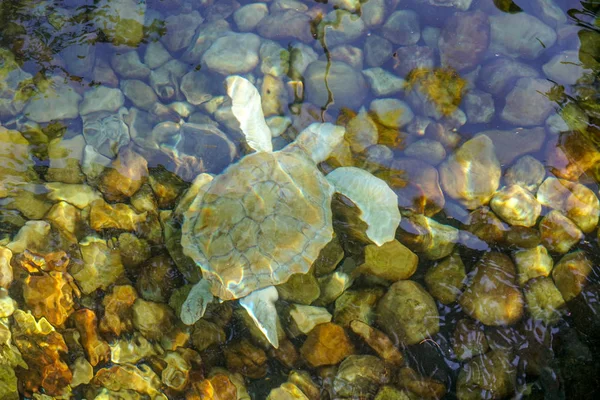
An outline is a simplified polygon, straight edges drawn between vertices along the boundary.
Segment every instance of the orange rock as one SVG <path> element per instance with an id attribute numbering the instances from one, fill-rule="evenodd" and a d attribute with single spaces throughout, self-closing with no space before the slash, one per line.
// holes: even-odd
<path id="1" fill-rule="evenodd" d="M 237 388 L 225 374 L 217 374 L 212 377 L 193 384 L 193 390 L 188 391 L 186 395 L 186 400 L 237 400 Z"/>
<path id="2" fill-rule="evenodd" d="M 131 332 L 133 328 L 133 320 L 132 307 L 138 296 L 135 288 L 129 285 L 124 285 L 120 286 L 114 286 L 111 293 L 103 298 L 104 314 L 100 322 L 100 331 L 106 333 L 112 333 L 117 336 L 120 336 L 122 332 Z"/>
<path id="3" fill-rule="evenodd" d="M 88 356 L 89 361 L 92 366 L 96 366 L 98 363 L 110 360 L 110 348 L 107 343 L 99 338 L 97 330 L 97 319 L 95 313 L 89 309 L 79 309 L 73 316 L 74 323 L 81 336 L 81 342 Z"/>
<path id="4" fill-rule="evenodd" d="M 25 279 L 23 289 L 23 295 L 25 302 L 36 318 L 44 317 L 52 324 L 56 326 L 62 326 L 71 313 L 74 311 L 74 296 L 78 296 L 81 294 L 70 276 L 65 273 L 52 271 L 49 273 L 42 272 L 42 275 L 30 275 Z"/>
<path id="5" fill-rule="evenodd" d="M 31 398 L 33 393 L 42 391 L 49 396 L 60 395 L 67 387 L 72 379 L 72 374 L 68 366 L 61 360 L 61 353 L 67 353 L 68 349 L 63 337 L 49 323 L 44 317 L 36 322 L 34 316 L 21 310 L 17 310 L 13 315 L 14 323 L 11 327 L 13 342 L 20 352 L 29 369 L 17 368 L 15 371 L 21 385 L 23 394 Z"/>
<path id="6" fill-rule="evenodd" d="M 40 254 L 42 253 L 35 253 L 27 249 L 22 253 L 18 254 L 15 258 L 15 261 L 22 267 L 31 273 L 43 271 L 51 271 L 66 272 L 70 260 L 68 255 L 63 251 Z"/>
<path id="7" fill-rule="evenodd" d="M 135 231 L 141 223 L 145 222 L 147 218 L 147 212 L 139 214 L 130 206 L 122 203 L 110 204 L 99 198 L 91 203 L 89 216 L 90 226 L 97 231 L 114 228 L 129 231 Z"/>
<path id="8" fill-rule="evenodd" d="M 333 365 L 338 363 L 349 355 L 354 353 L 354 349 L 352 344 L 343 327 L 332 323 L 324 323 L 316 326 L 309 334 L 300 351 L 301 354 L 311 366 L 316 367 L 326 365 Z"/>

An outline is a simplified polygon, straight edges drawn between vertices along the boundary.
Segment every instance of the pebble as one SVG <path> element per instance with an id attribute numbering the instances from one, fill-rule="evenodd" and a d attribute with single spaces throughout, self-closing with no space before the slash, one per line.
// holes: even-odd
<path id="1" fill-rule="evenodd" d="M 490 28 L 487 15 L 481 11 L 456 13 L 447 20 L 442 30 L 438 45 L 440 56 L 442 66 L 454 68 L 458 71 L 470 70 L 477 66 L 483 58 L 490 42 Z"/>
<path id="2" fill-rule="evenodd" d="M 335 107 L 338 108 L 347 107 L 353 109 L 357 109 L 362 105 L 367 93 L 368 86 L 362 74 L 347 64 L 339 61 L 333 61 L 330 63 L 323 61 L 315 61 L 309 64 L 304 75 L 305 94 L 306 94 L 308 101 L 319 107 L 323 107 L 328 104 L 329 92 L 331 93 Z M 347 82 L 354 82 L 349 86 Z"/>
<path id="3" fill-rule="evenodd" d="M 301 355 L 308 363 L 312 367 L 318 367 L 328 365 L 335 365 L 354 352 L 354 348 L 345 330 L 340 326 L 333 323 L 325 323 L 316 326 L 308 335 L 300 350 Z"/>
<path id="4" fill-rule="evenodd" d="M 518 272 L 518 282 L 522 287 L 530 280 L 536 278 L 549 276 L 553 268 L 553 260 L 549 254 L 547 249 L 542 245 L 538 245 L 538 246 L 526 249 L 517 250 L 513 255 Z"/>
<path id="5" fill-rule="evenodd" d="M 504 93 L 513 88 L 514 82 L 521 78 L 529 77 L 530 78 L 538 78 L 539 72 L 531 66 L 509 58 L 500 57 L 496 58 L 482 66 L 477 81 L 481 89 L 494 95 L 499 95 Z"/>
<path id="6" fill-rule="evenodd" d="M 393 98 L 383 98 L 374 100 L 370 103 L 369 110 L 371 114 L 378 122 L 387 127 L 395 129 L 401 128 L 409 124 L 414 117 L 414 113 L 410 108 L 408 104 L 400 100 Z"/>
<path id="7" fill-rule="evenodd" d="M 402 45 L 414 45 L 420 40 L 420 26 L 418 14 L 411 10 L 400 10 L 392 13 L 382 27 L 381 30 L 383 37 L 395 44 Z"/>
<path id="8" fill-rule="evenodd" d="M 481 123 L 487 123 L 491 121 L 495 113 L 495 107 L 492 95 L 478 90 L 470 90 L 464 97 L 463 102 L 468 121 L 470 123 L 476 124 Z"/>
<path id="9" fill-rule="evenodd" d="M 418 256 L 397 240 L 393 240 L 383 244 L 382 246 L 371 244 L 365 247 L 365 262 L 357 269 L 362 273 L 373 275 L 391 281 L 395 281 L 409 279 L 416 271 L 419 260 Z"/>
<path id="10" fill-rule="evenodd" d="M 535 197 L 528 191 L 517 185 L 512 185 L 501 189 L 495 193 L 490 202 L 490 206 L 495 213 L 506 222 L 512 225 L 516 225 L 530 227 L 536 225 L 538 217 L 540 216 L 542 207 Z"/>
<path id="11" fill-rule="evenodd" d="M 366 31 L 366 27 L 362 19 L 358 16 L 344 10 L 335 10 L 328 13 L 321 21 L 317 30 L 319 33 L 319 40 L 323 39 L 327 47 L 332 48 L 338 45 L 351 43 L 363 35 Z"/>
<path id="12" fill-rule="evenodd" d="M 467 278 L 465 267 L 457 250 L 455 252 L 428 268 L 425 274 L 425 283 L 431 295 L 444 304 L 450 304 L 456 301 L 458 297 L 461 293 Z"/>
<path id="13" fill-rule="evenodd" d="M 395 94 L 400 93 L 404 90 L 406 83 L 404 80 L 382 68 L 374 68 L 364 69 L 362 72 L 366 79 L 374 95 L 378 97 L 383 97 Z"/>
<path id="14" fill-rule="evenodd" d="M 358 320 L 355 320 L 350 323 L 350 329 L 363 340 L 387 363 L 394 365 L 402 365 L 404 361 L 404 358 L 402 354 L 393 344 L 390 338 L 382 332 L 368 325 L 368 324 Z"/>
<path id="15" fill-rule="evenodd" d="M 434 300 L 428 292 L 423 289 L 421 285 L 413 281 L 406 280 L 396 282 L 388 288 L 387 292 L 379 302 L 377 306 L 377 324 L 395 341 L 394 345 L 412 345 L 436 334 L 439 330 L 439 314 Z"/>
<path id="16" fill-rule="evenodd" d="M 516 125 L 528 126 L 543 125 L 545 121 L 554 110 L 555 104 L 546 95 L 554 86 L 554 84 L 544 79 L 526 78 L 521 78 L 516 83 L 513 89 L 508 93 L 505 106 L 501 112 L 500 117 L 506 122 Z"/>
<path id="17" fill-rule="evenodd" d="M 529 313 L 534 319 L 539 320 L 549 325 L 554 324 L 560 320 L 564 312 L 565 300 L 550 277 L 542 277 L 530 281 L 525 288 L 524 293 Z"/>
<path id="18" fill-rule="evenodd" d="M 101 85 L 92 88 L 84 93 L 83 100 L 80 105 L 79 110 L 80 115 L 84 115 L 95 112 L 102 111 L 116 112 L 124 103 L 124 97 L 122 92 L 118 89 Z"/>
<path id="19" fill-rule="evenodd" d="M 465 361 L 487 352 L 489 348 L 489 344 L 482 326 L 474 321 L 466 318 L 458 321 L 454 330 L 452 338 L 453 340 L 453 350 L 457 357 L 461 361 Z"/>
<path id="20" fill-rule="evenodd" d="M 197 11 L 196 11 L 174 15 L 170 15 L 164 19 L 164 25 L 165 33 L 161 37 L 161 41 L 170 52 L 176 52 L 189 46 L 197 29 L 204 20 Z"/>
<path id="21" fill-rule="evenodd" d="M 393 56 L 394 60 L 393 68 L 398 76 L 405 78 L 414 70 L 421 69 L 431 70 L 435 65 L 435 54 L 433 48 L 428 46 L 422 46 L 414 45 L 412 46 L 401 46 L 395 51 Z"/>
<path id="22" fill-rule="evenodd" d="M 439 167 L 440 183 L 446 194 L 456 199 L 468 209 L 474 209 L 487 203 L 498 189 L 501 172 L 500 164 L 496 156 L 493 141 L 483 134 L 467 141 L 444 161 Z"/>
<path id="23" fill-rule="evenodd" d="M 63 82 L 61 77 L 53 77 L 48 81 L 49 89 L 42 95 L 33 96 L 29 102 L 24 108 L 23 113 L 30 119 L 39 123 L 46 123 L 55 120 L 73 119 L 79 116 L 79 107 L 82 97 L 72 88 Z"/>
<path id="24" fill-rule="evenodd" d="M 516 270 L 514 265 L 508 257 L 500 253 L 492 252 L 485 254 L 476 265 L 473 275 L 465 290 L 458 301 L 465 312 L 470 316 L 489 326 L 496 326 L 511 325 L 517 322 L 523 315 L 524 301 L 520 290 L 516 284 Z"/>
<path id="25" fill-rule="evenodd" d="M 500 13 L 489 17 L 491 38 L 490 51 L 514 58 L 535 59 L 553 46 L 557 38 L 556 32 L 548 26 L 535 17 L 527 13 L 521 12 L 519 13 Z"/>
<path id="26" fill-rule="evenodd" d="M 328 312 L 326 308 L 299 304 L 292 304 L 290 307 L 290 316 L 300 332 L 307 335 L 316 326 L 320 324 L 330 322 L 333 316 Z"/>
<path id="27" fill-rule="evenodd" d="M 539 228 L 542 243 L 549 251 L 565 254 L 577 243 L 585 237 L 576 224 L 558 210 L 553 210 L 544 216 L 539 224 Z"/>
<path id="28" fill-rule="evenodd" d="M 592 272 L 592 264 L 584 252 L 579 250 L 562 257 L 554 267 L 552 271 L 552 277 L 556 286 L 560 292 L 564 300 L 568 302 L 578 296 L 588 281 L 588 277 Z"/>
<path id="29" fill-rule="evenodd" d="M 537 189 L 544 179 L 546 172 L 543 164 L 532 156 L 527 155 L 517 159 L 517 161 L 507 169 L 504 175 L 504 180 L 507 185 L 518 185 L 534 193 L 538 190 Z M 538 196 L 538 202 L 540 199 Z"/>
<path id="30" fill-rule="evenodd" d="M 257 35 L 250 33 L 237 33 L 217 38 L 210 47 L 204 54 L 202 58 L 203 63 L 211 70 L 224 75 L 241 74 L 252 71 L 258 64 L 259 60 L 259 51 L 261 40 Z"/>
<path id="31" fill-rule="evenodd" d="M 392 55 L 393 50 L 391 42 L 384 38 L 375 34 L 373 34 L 366 37 L 364 46 L 365 60 L 368 66 L 373 67 L 379 67 L 387 61 Z"/>

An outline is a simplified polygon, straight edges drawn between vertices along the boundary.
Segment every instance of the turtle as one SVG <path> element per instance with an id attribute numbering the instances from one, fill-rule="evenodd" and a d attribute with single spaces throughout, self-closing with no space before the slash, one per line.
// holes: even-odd
<path id="1" fill-rule="evenodd" d="M 255 152 L 246 155 L 215 177 L 205 174 L 200 175 L 194 182 L 198 192 L 183 215 L 181 243 L 184 253 L 193 259 L 202 271 L 202 278 L 191 290 L 182 307 L 181 318 L 184 323 L 192 324 L 202 317 L 207 305 L 215 297 L 223 301 L 238 299 L 270 343 L 277 349 L 278 341 L 276 330 L 277 314 L 274 304 L 279 296 L 274 286 L 286 282 L 293 274 L 307 273 L 323 248 L 332 240 L 333 232 L 331 203 L 334 193 L 338 191 L 352 200 L 362 210 L 362 217 L 370 224 L 366 234 L 377 246 L 393 239 L 400 220 L 397 197 L 384 181 L 359 168 L 345 167 L 335 169 L 326 176 L 319 169 L 317 164 L 325 160 L 344 138 L 345 128 L 328 123 L 314 123 L 301 132 L 295 140 L 280 150 L 274 152 L 271 142 L 271 133 L 264 119 L 258 90 L 247 80 L 239 76 L 231 76 L 226 79 L 227 91 L 232 101 L 232 112 L 239 122 L 248 144 Z"/>

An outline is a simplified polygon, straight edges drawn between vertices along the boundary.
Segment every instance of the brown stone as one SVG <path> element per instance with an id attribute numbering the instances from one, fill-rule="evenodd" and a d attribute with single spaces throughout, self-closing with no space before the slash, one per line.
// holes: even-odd
<path id="1" fill-rule="evenodd" d="M 407 367 L 401 369 L 398 378 L 399 386 L 413 393 L 421 399 L 439 399 L 443 398 L 446 392 L 446 386 L 441 382 L 435 379 L 422 376 L 412 369 Z"/>
<path id="2" fill-rule="evenodd" d="M 390 364 L 397 365 L 402 365 L 404 361 L 403 355 L 394 345 L 387 335 L 363 322 L 361 321 L 355 320 L 350 323 L 350 328 L 354 333 L 360 337 L 385 361 Z"/>
<path id="3" fill-rule="evenodd" d="M 228 345 L 224 351 L 227 367 L 230 371 L 238 372 L 247 377 L 254 379 L 258 379 L 264 377 L 267 372 L 267 355 L 261 348 L 254 346 L 248 339 L 241 339 L 243 340 Z"/>
<path id="4" fill-rule="evenodd" d="M 74 310 L 74 297 L 81 295 L 72 278 L 67 273 L 52 271 L 38 275 L 30 275 L 25 279 L 23 287 L 23 295 L 25 302 L 36 318 L 44 317 L 52 324 L 59 327 L 63 325 L 68 317 Z"/>
<path id="5" fill-rule="evenodd" d="M 332 323 L 325 323 L 317 326 L 309 333 L 306 340 L 301 347 L 300 353 L 309 364 L 314 367 L 337 364 L 347 356 L 354 353 L 354 349 L 350 340 L 343 327 Z"/>
<path id="6" fill-rule="evenodd" d="M 99 325 L 102 332 L 109 333 L 119 336 L 124 332 L 131 332 L 133 328 L 133 320 L 132 307 L 137 297 L 136 289 L 129 285 L 123 285 L 121 286 L 114 286 L 111 293 L 105 296 L 102 302 L 104 309 L 104 315 L 101 320 Z"/>
<path id="7" fill-rule="evenodd" d="M 224 374 L 217 374 L 209 378 L 192 384 L 192 389 L 186 393 L 186 400 L 238 400 L 237 389 L 233 382 Z"/>
<path id="8" fill-rule="evenodd" d="M 132 196 L 142 185 L 146 181 L 148 174 L 147 162 L 144 157 L 129 149 L 125 149 L 120 152 L 118 156 L 111 165 L 105 169 L 101 176 L 99 184 L 99 190 L 104 194 L 106 199 L 110 201 L 123 201 Z"/>
<path id="9" fill-rule="evenodd" d="M 122 203 L 112 204 L 107 204 L 103 199 L 98 199 L 91 203 L 89 215 L 90 225 L 94 230 L 99 231 L 106 229 L 119 229 L 129 231 L 135 231 L 142 222 L 146 221 L 147 216 L 146 212 L 139 214 L 130 206 Z"/>
<path id="10" fill-rule="evenodd" d="M 92 366 L 96 366 L 99 363 L 107 361 L 110 359 L 110 348 L 107 343 L 98 336 L 97 325 L 97 319 L 95 314 L 92 310 L 83 308 L 73 314 L 73 318 L 75 325 L 81 336 L 81 342 L 88 356 L 88 360 Z"/>
<path id="11" fill-rule="evenodd" d="M 376 276 L 387 280 L 394 281 L 402 280 L 410 278 L 416 270 L 419 260 L 418 256 L 397 240 L 392 240 L 380 246 L 372 244 L 365 247 L 365 262 L 359 268 L 360 272 Z"/>

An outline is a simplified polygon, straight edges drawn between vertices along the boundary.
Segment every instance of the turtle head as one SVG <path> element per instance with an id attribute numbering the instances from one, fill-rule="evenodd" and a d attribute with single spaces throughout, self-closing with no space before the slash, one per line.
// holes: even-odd
<path id="1" fill-rule="evenodd" d="M 284 149 L 284 151 L 296 151 L 301 150 L 317 164 L 327 159 L 332 152 L 343 140 L 346 128 L 329 123 L 313 123 L 301 132 L 295 140 Z"/>

